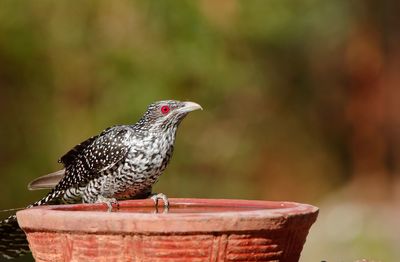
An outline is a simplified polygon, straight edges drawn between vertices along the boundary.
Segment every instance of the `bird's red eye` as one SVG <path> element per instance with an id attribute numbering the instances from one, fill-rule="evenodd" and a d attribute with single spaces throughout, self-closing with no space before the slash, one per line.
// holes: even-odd
<path id="1" fill-rule="evenodd" d="M 165 105 L 166 106 L 162 106 L 161 108 L 161 112 L 164 114 L 166 114 L 170 111 L 170 107 Z"/>

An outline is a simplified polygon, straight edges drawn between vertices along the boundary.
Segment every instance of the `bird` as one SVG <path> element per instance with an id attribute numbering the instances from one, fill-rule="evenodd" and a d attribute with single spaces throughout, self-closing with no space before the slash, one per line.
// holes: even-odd
<path id="1" fill-rule="evenodd" d="M 117 125 L 106 129 L 99 134 L 91 137 L 74 147 L 61 157 L 58 161 L 64 166 L 61 170 L 38 178 L 29 183 L 28 189 L 32 190 L 41 189 L 51 189 L 46 196 L 30 205 L 26 208 L 43 205 L 56 204 L 85 203 L 103 203 L 107 205 L 108 211 L 112 211 L 113 204 L 117 204 L 119 200 L 128 199 L 152 198 L 157 207 L 158 200 L 162 198 L 165 208 L 169 206 L 168 198 L 162 193 L 157 194 L 152 192 L 152 187 L 158 180 L 170 161 L 174 150 L 174 144 L 178 126 L 188 113 L 203 108 L 198 104 L 190 101 L 164 100 L 151 103 L 141 118 L 134 125 Z M 15 214 L 0 222 L 0 255 L 10 259 L 29 253 L 29 247 L 24 232 L 18 225 Z"/>

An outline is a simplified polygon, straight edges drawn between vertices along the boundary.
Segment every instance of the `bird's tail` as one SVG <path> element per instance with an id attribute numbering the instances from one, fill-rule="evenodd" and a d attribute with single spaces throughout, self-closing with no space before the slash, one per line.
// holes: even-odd
<path id="1" fill-rule="evenodd" d="M 18 225 L 16 216 L 15 214 L 1 221 L 0 222 L 0 256 L 8 259 L 12 259 L 26 254 L 30 252 L 29 245 L 24 232 Z M 52 192 L 50 192 L 47 196 L 36 202 L 26 207 L 29 208 L 36 206 L 51 204 L 56 202 L 59 194 Z M 14 211 L 19 209 L 10 209 L 4 211 Z"/>
<path id="2" fill-rule="evenodd" d="M 19 226 L 17 222 L 16 216 L 15 214 L 0 222 L 0 256 L 9 259 L 15 258 L 30 252 L 28 242 L 25 235 L 23 231 Z"/>

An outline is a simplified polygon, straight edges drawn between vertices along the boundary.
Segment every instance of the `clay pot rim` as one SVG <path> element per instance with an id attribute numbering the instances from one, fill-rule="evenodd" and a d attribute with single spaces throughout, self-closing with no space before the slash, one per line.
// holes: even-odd
<path id="1" fill-rule="evenodd" d="M 210 232 L 261 230 L 266 227 L 266 218 L 268 218 L 268 228 L 280 228 L 290 226 L 292 220 L 304 216 L 312 216 L 309 223 L 313 223 L 316 219 L 318 212 L 318 208 L 312 205 L 283 201 L 272 201 L 225 199 L 202 199 L 180 198 L 170 198 L 170 206 L 195 206 L 204 207 L 208 206 L 221 207 L 248 207 L 255 208 L 255 210 L 231 211 L 199 213 L 159 213 L 105 212 L 106 208 L 104 204 L 87 204 L 43 206 L 27 209 L 17 212 L 18 223 L 25 230 L 96 232 L 103 231 L 110 233 L 127 233 L 138 232 L 143 233 L 178 232 Z M 120 207 L 149 207 L 154 205 L 152 199 L 128 200 L 119 202 Z M 163 211 L 162 201 L 159 202 L 159 210 Z"/>

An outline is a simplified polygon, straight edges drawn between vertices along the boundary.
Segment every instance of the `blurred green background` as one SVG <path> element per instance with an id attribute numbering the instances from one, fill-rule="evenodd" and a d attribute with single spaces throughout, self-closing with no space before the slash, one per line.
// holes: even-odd
<path id="1" fill-rule="evenodd" d="M 400 29 L 399 2 L 386 0 L 332 1 L 309 0 L 293 1 L 286 0 L 114 1 L 31 1 L 2 0 L 0 8 L 0 209 L 22 207 L 42 197 L 46 192 L 30 192 L 25 188 L 29 181 L 39 176 L 59 169 L 58 158 L 76 144 L 112 125 L 135 123 L 150 102 L 163 99 L 192 100 L 202 105 L 205 111 L 192 113 L 182 124 L 177 137 L 174 159 L 154 189 L 171 197 L 231 198 L 283 200 L 311 203 L 321 208 L 320 217 L 312 229 L 304 248 L 301 261 L 353 261 L 364 257 L 378 261 L 400 261 L 400 228 L 399 223 L 400 179 Z"/>

